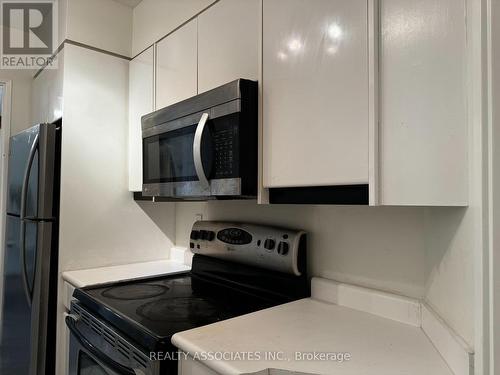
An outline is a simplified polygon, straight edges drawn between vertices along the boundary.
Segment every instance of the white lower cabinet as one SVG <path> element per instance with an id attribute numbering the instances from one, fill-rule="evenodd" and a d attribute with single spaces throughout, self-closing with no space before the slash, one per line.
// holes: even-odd
<path id="1" fill-rule="evenodd" d="M 129 184 L 129 190 L 135 192 L 142 191 L 142 138 L 141 117 L 146 114 L 151 113 L 154 109 L 153 103 L 154 87 L 154 47 L 152 46 L 130 61 L 129 70 L 129 141 L 128 150 Z"/>
<path id="2" fill-rule="evenodd" d="M 203 364 L 188 356 L 181 355 L 180 357 L 178 371 L 179 375 L 216 375 L 218 374 Z"/>

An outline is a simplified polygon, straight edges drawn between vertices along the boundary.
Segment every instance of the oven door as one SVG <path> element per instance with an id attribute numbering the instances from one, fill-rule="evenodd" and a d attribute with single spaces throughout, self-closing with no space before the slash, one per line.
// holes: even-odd
<path id="1" fill-rule="evenodd" d="M 106 327 L 104 323 L 85 312 L 83 315 L 67 315 L 65 319 L 68 328 L 71 334 L 70 339 L 69 362 L 69 375 L 155 375 L 159 374 L 159 369 L 157 363 L 151 361 L 142 353 L 113 331 Z"/>
<path id="2" fill-rule="evenodd" d="M 143 131 L 143 195 L 148 196 L 159 196 L 177 198 L 205 198 L 211 196 L 211 189 L 209 179 L 212 171 L 214 151 L 211 130 L 211 123 L 208 113 L 197 113 L 177 120 L 165 123 Z"/>

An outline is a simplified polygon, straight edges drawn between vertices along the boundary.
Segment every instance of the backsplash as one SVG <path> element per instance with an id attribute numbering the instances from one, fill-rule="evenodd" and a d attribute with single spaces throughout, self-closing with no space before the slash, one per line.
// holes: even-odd
<path id="1" fill-rule="evenodd" d="M 185 202 L 176 204 L 176 245 L 188 247 L 191 226 L 197 214 L 202 214 L 204 220 L 231 220 L 278 225 L 308 231 L 308 265 L 310 276 L 317 276 L 387 291 L 419 299 L 434 298 L 430 302 L 438 312 L 442 312 L 451 326 L 469 343 L 473 342 L 473 320 L 468 318 L 474 313 L 469 303 L 472 291 L 468 287 L 473 270 L 473 262 L 457 264 L 457 251 L 472 254 L 471 244 L 463 233 L 469 227 L 462 221 L 467 209 L 457 208 L 338 206 L 284 205 L 261 205 L 248 201 L 210 201 L 201 203 L 191 203 Z M 453 280 L 453 290 L 462 291 L 463 296 L 455 298 L 457 293 L 450 298 L 434 292 L 435 288 L 450 284 Z"/>
<path id="2" fill-rule="evenodd" d="M 424 227 L 425 208 L 377 207 L 362 207 L 350 206 L 342 207 L 302 205 L 298 206 L 285 205 L 261 206 L 253 202 L 238 201 L 232 202 L 213 201 L 204 203 L 177 203 L 176 208 L 176 246 L 188 246 L 189 233 L 196 214 L 202 214 L 204 220 L 234 220 L 277 225 L 308 231 L 308 255 L 309 271 L 312 275 L 379 288 L 415 297 L 424 296 L 425 280 L 425 246 Z"/>

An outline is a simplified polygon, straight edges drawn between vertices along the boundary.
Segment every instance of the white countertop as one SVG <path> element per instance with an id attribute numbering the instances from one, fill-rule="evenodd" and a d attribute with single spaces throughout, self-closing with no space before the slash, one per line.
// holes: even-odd
<path id="1" fill-rule="evenodd" d="M 201 361 L 208 367 L 221 374 L 244 374 L 258 372 L 268 374 L 267 369 L 278 369 L 317 374 L 374 375 L 452 375 L 451 371 L 425 334 L 420 328 L 350 308 L 308 298 L 243 316 L 175 334 L 172 339 L 173 343 L 184 352 L 201 354 L 226 352 L 241 356 L 246 352 L 259 353 L 261 360 L 239 360 Z M 295 361 L 295 352 L 338 353 L 350 353 L 351 359 L 342 363 L 331 360 Z M 264 356 L 266 352 L 282 352 L 289 360 L 265 360 Z M 282 371 L 270 371 L 273 375 Z"/>
<path id="2" fill-rule="evenodd" d="M 112 282 L 126 281 L 139 279 L 147 277 L 152 277 L 185 272 L 190 270 L 190 267 L 182 263 L 171 260 L 160 260 L 156 261 L 136 263 L 81 270 L 62 272 L 63 279 L 75 287 L 79 288 L 92 285 L 106 284 Z"/>

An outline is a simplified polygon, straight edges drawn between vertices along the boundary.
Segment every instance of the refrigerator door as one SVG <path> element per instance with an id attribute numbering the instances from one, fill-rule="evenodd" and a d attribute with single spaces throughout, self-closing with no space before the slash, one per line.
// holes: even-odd
<path id="1" fill-rule="evenodd" d="M 10 140 L 8 178 L 7 205 L 7 214 L 20 216 L 21 202 L 21 196 L 24 179 L 30 153 L 39 137 L 40 129 L 40 124 L 29 129 L 14 136 Z M 39 154 L 37 147 L 34 152 L 31 170 L 29 171 L 27 191 L 26 210 L 28 216 L 37 216 L 38 186 L 38 170 L 39 162 L 38 158 Z"/>
<path id="2" fill-rule="evenodd" d="M 54 373 L 55 333 L 57 286 L 57 223 L 56 219 L 58 208 L 54 203 L 57 196 L 54 189 L 58 178 L 55 173 L 57 137 L 56 124 L 40 124 L 11 138 L 11 148 L 9 154 L 9 168 L 5 259 L 2 337 L 0 348 L 0 374 L 14 374 L 25 375 L 48 374 Z"/>
<path id="3" fill-rule="evenodd" d="M 36 225 L 36 265 L 34 275 L 34 287 L 32 295 L 31 330 L 31 360 L 30 375 L 43 374 L 52 374 L 54 371 L 55 351 L 56 321 L 55 317 L 57 314 L 56 304 L 57 274 L 57 252 L 52 250 L 57 249 L 57 234 L 55 228 L 57 228 L 57 224 L 50 222 L 38 222 Z"/>
<path id="4" fill-rule="evenodd" d="M 23 267 L 20 256 L 20 218 L 7 215 L 6 230 L 6 240 L 4 264 L 4 287 L 2 333 L 0 349 L 0 374 L 11 374 L 28 375 L 31 358 L 32 336 L 31 318 L 32 310 L 27 300 L 23 279 Z M 27 226 L 26 235 L 26 260 L 29 265 L 25 268 L 29 274 L 28 278 L 33 286 L 34 268 L 34 257 L 37 245 L 37 224 Z"/>

